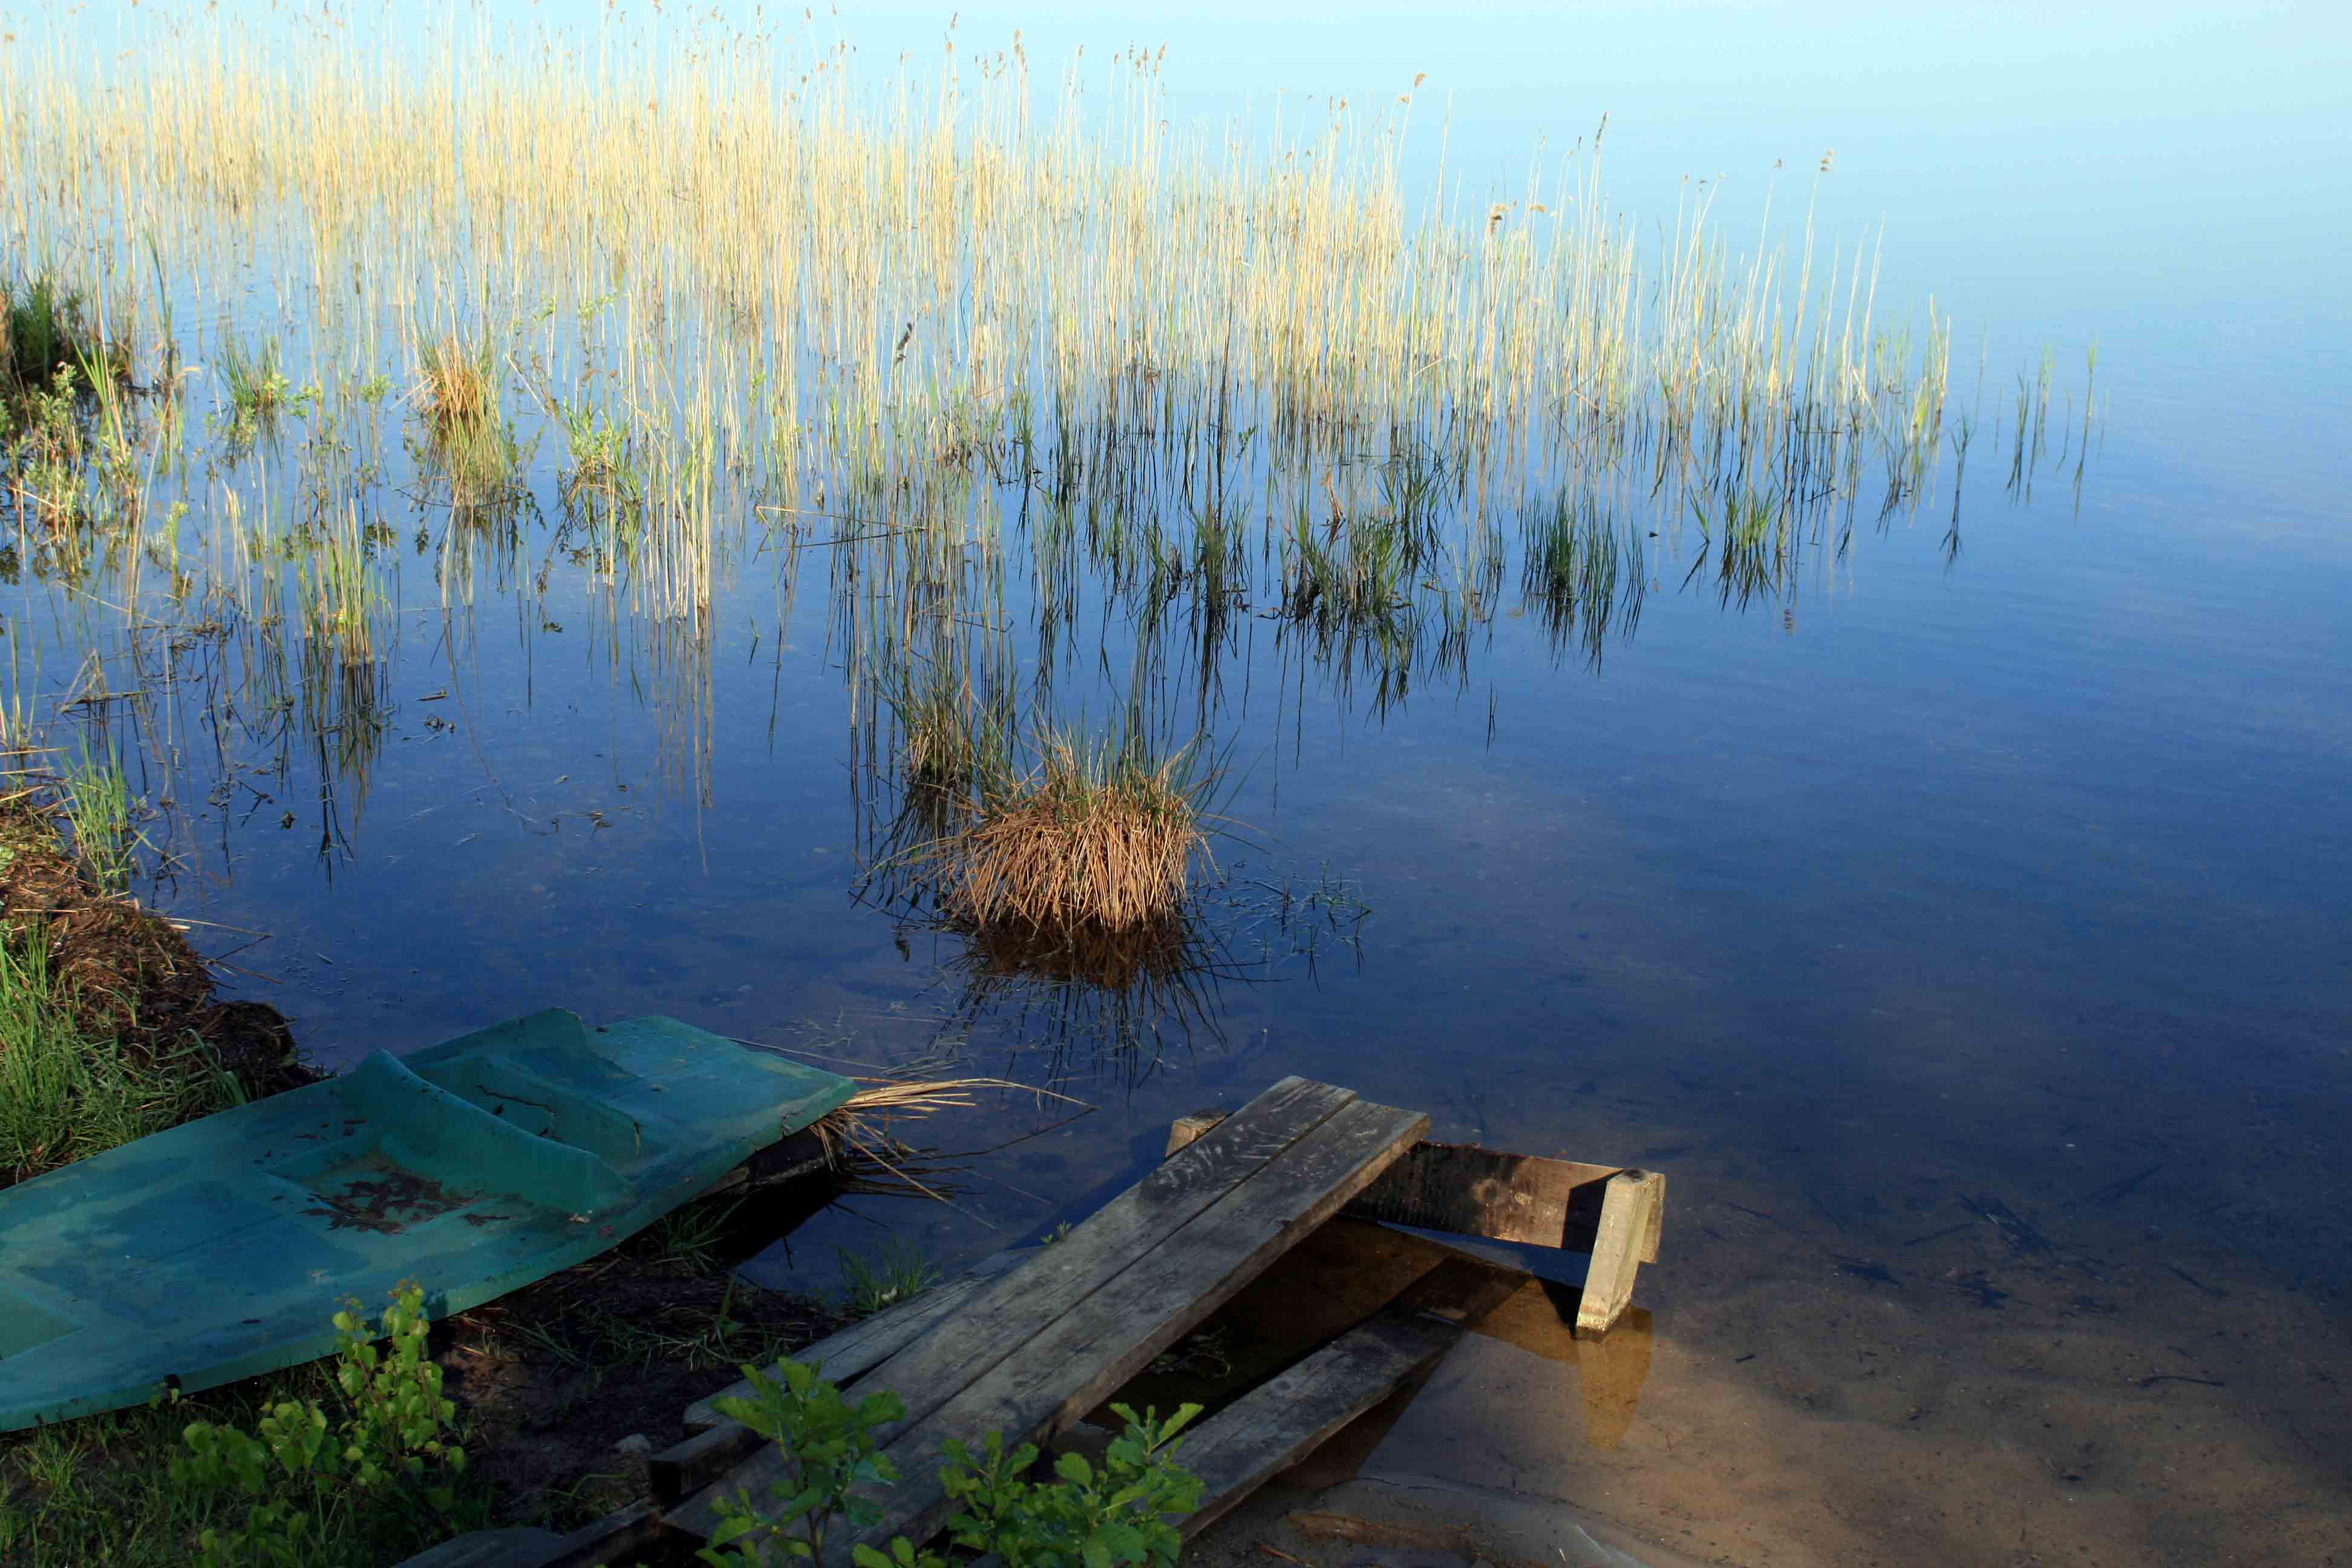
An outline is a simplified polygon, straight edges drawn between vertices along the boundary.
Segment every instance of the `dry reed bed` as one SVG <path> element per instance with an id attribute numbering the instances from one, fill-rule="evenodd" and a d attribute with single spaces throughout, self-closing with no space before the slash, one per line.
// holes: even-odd
<path id="1" fill-rule="evenodd" d="M 805 544 L 821 542 L 866 746 L 897 673 L 936 667 L 971 689 L 1010 692 L 1026 658 L 1005 628 L 1033 611 L 1034 712 L 1097 599 L 1131 623 L 1135 674 L 1194 665 L 1203 690 L 1252 602 L 1319 665 L 1383 704 L 1433 673 L 1457 681 L 1503 601 L 1517 519 L 1523 595 L 1557 646 L 1591 657 L 1639 615 L 1644 527 L 1697 530 L 1731 594 L 1778 582 L 1825 509 L 1916 504 L 1970 423 L 1947 417 L 1949 326 L 1886 330 L 1864 254 L 1815 246 L 1809 208 L 1796 252 L 1734 254 L 1697 204 L 1649 243 L 1607 206 L 1594 140 L 1534 172 L 1516 201 L 1407 207 L 1408 100 L 1305 126 L 1168 129 L 1157 58 L 1131 52 L 1046 79 L 1016 47 L 866 86 L 847 54 L 782 36 L 499 33 L 472 19 L 405 39 L 281 18 L 268 49 L 208 18 L 140 13 L 102 57 L 71 54 L 66 29 L 23 33 L 0 61 L 0 246 L 83 289 L 110 343 L 136 344 L 150 397 L 115 395 L 79 431 L 107 458 L 11 478 L 28 575 L 68 586 L 93 644 L 104 605 L 128 606 L 112 637 L 153 691 L 197 627 L 213 701 L 253 716 L 298 706 L 327 766 L 363 777 L 380 739 L 391 614 L 404 599 L 396 537 L 430 520 L 429 575 L 458 647 L 478 600 L 541 595 L 557 567 L 607 591 L 591 632 L 615 671 L 643 657 L 666 736 L 698 764 L 709 735 L 710 605 L 732 566 L 772 543 L 787 598 Z M 1079 813 L 1047 779 L 957 820 L 958 900 L 972 919 L 1129 916 L 1112 886 L 1180 896 L 1197 827 L 1150 795 Z M 2021 378 L 2012 463 L 2041 458 L 2050 387 Z M 284 379 L 249 419 L 225 384 L 240 355 Z M 911 724 L 908 737 L 1002 752 L 1011 708 L 977 736 Z M 166 746 L 201 732 L 193 710 L 160 720 Z M 200 426 L 230 432 L 193 464 Z"/>
<path id="2" fill-rule="evenodd" d="M 1653 256 L 1602 196 L 1595 142 L 1532 174 L 1521 198 L 1456 219 L 1451 189 L 1428 214 L 1408 212 L 1400 172 L 1410 103 L 1377 116 L 1341 111 L 1303 134 L 1165 131 L 1157 58 L 1134 53 L 1043 89 L 1018 48 L 866 89 L 843 52 L 697 31 L 661 49 L 461 27 L 427 47 L 289 24 L 289 44 L 265 55 L 198 22 L 131 28 L 128 49 L 94 66 L 22 41 L 6 56 L 0 177 L 35 195 L 16 216 L 25 255 L 94 254 L 118 289 L 138 287 L 149 236 L 174 270 L 226 301 L 239 268 L 275 260 L 281 305 L 317 333 L 314 357 L 328 369 L 509 321 L 553 371 L 596 360 L 600 402 L 639 431 L 671 509 L 708 525 L 711 468 L 768 464 L 826 491 L 882 489 L 988 435 L 1017 432 L 1064 444 L 1106 422 L 1174 436 L 1236 417 L 1294 447 L 1302 486 L 1322 478 L 1317 431 L 1439 428 L 1501 472 L 1568 447 L 1719 468 L 1849 473 L 1864 450 L 1915 468 L 1941 437 L 1949 332 L 1934 320 L 1917 341 L 1877 328 L 1874 269 L 1859 253 L 1800 254 L 1736 258 L 1696 205 L 1679 213 Z"/>

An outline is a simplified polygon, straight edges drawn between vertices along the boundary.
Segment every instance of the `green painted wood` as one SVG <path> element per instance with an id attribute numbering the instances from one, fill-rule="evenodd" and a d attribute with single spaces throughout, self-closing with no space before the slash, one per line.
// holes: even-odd
<path id="1" fill-rule="evenodd" d="M 671 1019 L 647 1016 L 590 1030 L 572 1013 L 551 1009 L 395 1058 L 379 1052 L 344 1076 L 200 1120 L 0 1191 L 0 1432 L 145 1402 L 167 1380 L 194 1392 L 331 1352 L 331 1314 L 349 1298 L 373 1313 L 403 1279 L 423 1285 L 433 1317 L 459 1311 L 603 1252 L 701 1192 L 744 1158 L 841 1105 L 855 1091 L 850 1080 L 752 1050 Z"/>

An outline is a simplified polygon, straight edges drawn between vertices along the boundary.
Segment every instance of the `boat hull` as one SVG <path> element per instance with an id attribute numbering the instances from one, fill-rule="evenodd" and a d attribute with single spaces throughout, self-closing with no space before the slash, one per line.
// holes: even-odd
<path id="1" fill-rule="evenodd" d="M 701 1192 L 747 1156 L 844 1104 L 855 1089 L 847 1079 L 766 1055 L 670 1019 L 648 1016 L 590 1030 L 572 1013 L 549 1010 L 396 1058 L 380 1052 L 341 1077 L 199 1120 L 0 1191 L 0 1432 L 146 1402 L 166 1384 L 193 1392 L 321 1356 L 336 1348 L 331 1315 L 354 1299 L 371 1317 L 404 1280 L 421 1285 L 433 1317 L 461 1310 L 604 1252 Z"/>

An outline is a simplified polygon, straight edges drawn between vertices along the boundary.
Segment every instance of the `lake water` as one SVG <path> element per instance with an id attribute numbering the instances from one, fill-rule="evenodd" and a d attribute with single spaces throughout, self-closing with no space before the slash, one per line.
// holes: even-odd
<path id="1" fill-rule="evenodd" d="M 1566 144 L 1610 109 L 1613 191 L 1625 209 L 1670 216 L 1682 174 L 1731 170 L 1723 211 L 1749 211 L 1772 158 L 1806 171 L 1834 144 L 1822 222 L 1887 235 L 1882 296 L 1957 309 L 1956 392 L 1983 347 L 1990 408 L 2047 343 L 2074 384 L 2095 339 L 2101 403 L 2086 466 L 2045 464 L 2027 498 L 1979 448 L 1961 491 L 1811 546 L 1742 602 L 1684 519 L 1654 518 L 1637 605 L 1590 647 L 1510 591 L 1451 666 L 1427 659 L 1389 700 L 1256 604 L 1202 663 L 1159 665 L 1165 711 L 1205 712 L 1234 779 L 1202 919 L 1216 961 L 1181 986 L 1127 995 L 1003 973 L 858 889 L 876 826 L 828 551 L 779 541 L 734 563 L 699 637 L 682 646 L 562 569 L 536 594 L 480 581 L 463 614 L 445 615 L 436 516 L 399 515 L 379 742 L 357 764 L 299 731 L 278 755 L 250 711 L 231 741 L 191 696 L 115 722 L 138 788 L 178 797 L 153 832 L 181 860 L 154 888 L 330 1065 L 553 1005 L 598 1019 L 653 1011 L 837 1064 L 1047 1082 L 1094 1108 L 1074 1121 L 1004 1095 L 919 1131 L 962 1161 L 953 1204 L 862 1199 L 816 1216 L 750 1268 L 768 1281 L 827 1279 L 835 1252 L 898 1231 L 949 1266 L 1082 1215 L 1157 1159 L 1169 1120 L 1302 1073 L 1431 1113 L 1436 1137 L 1667 1172 L 1665 1251 L 1639 1286 L 1656 1353 L 1632 1426 L 1592 1463 L 1600 1510 L 1692 1550 L 1759 1562 L 2322 1562 L 2352 1560 L 2352 1251 L 2340 1131 L 2352 1101 L 2352 845 L 2347 313 L 2329 284 L 2346 216 L 2321 154 L 2343 144 L 2343 23 L 2290 6 L 2225 37 L 2165 15 L 1972 25 L 1801 16 L 1785 35 L 1738 12 L 1607 25 L 1580 39 L 1549 20 L 1275 26 L 1245 52 L 1208 22 L 1173 40 L 1171 103 L 1212 116 L 1275 88 L 1343 92 L 1422 68 L 1454 75 L 1457 166 L 1506 168 L 1538 129 Z M 47 706 L 85 687 L 74 614 L 29 575 L 5 595 L 17 679 Z M 1049 666 L 1099 713 L 1139 639 L 1091 583 Z M 541 464 L 542 512 L 513 557 L 526 579 L 551 552 L 553 464 Z M 1036 599 L 1017 590 L 1003 608 L 1034 671 Z M 142 668 L 113 632 L 97 638 L 118 691 Z M 1084 30 L 1043 17 L 1038 54 Z"/>

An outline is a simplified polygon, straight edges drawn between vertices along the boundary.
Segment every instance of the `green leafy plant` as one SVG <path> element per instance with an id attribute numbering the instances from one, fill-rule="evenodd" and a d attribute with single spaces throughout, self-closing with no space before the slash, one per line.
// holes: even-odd
<path id="1" fill-rule="evenodd" d="M 1200 1506 L 1203 1482 L 1173 1463 L 1179 1432 L 1201 1413 L 1201 1405 L 1187 1403 L 1163 1422 L 1150 1408 L 1140 1416 L 1124 1404 L 1111 1407 L 1125 1424 L 1124 1433 L 1110 1444 L 1099 1467 L 1075 1452 L 1059 1456 L 1049 1482 L 1024 1479 L 1040 1456 L 1033 1443 L 1006 1453 L 1001 1435 L 990 1433 L 979 1459 L 961 1441 L 950 1440 L 944 1450 L 950 1462 L 941 1478 L 948 1493 L 962 1509 L 948 1521 L 951 1540 L 961 1549 L 1001 1556 L 1009 1568 L 1173 1568 L 1181 1539 L 1172 1521 Z M 858 1553 L 858 1568 L 894 1568 L 893 1564 L 870 1551 Z M 902 1558 L 895 1568 L 915 1568 Z"/>
<path id="2" fill-rule="evenodd" d="M 940 1483 L 958 1510 L 948 1521 L 949 1538 L 960 1551 L 1001 1556 L 1008 1568 L 1173 1568 L 1181 1542 L 1173 1521 L 1199 1507 L 1203 1483 L 1174 1463 L 1179 1434 L 1202 1410 L 1190 1403 L 1165 1420 L 1114 1405 L 1126 1427 L 1097 1466 L 1075 1452 L 1058 1458 L 1050 1479 L 1029 1479 L 1040 1450 L 1027 1442 L 1007 1452 L 1001 1433 L 989 1433 L 979 1458 L 959 1440 L 947 1443 Z M 773 1563 L 822 1560 L 838 1526 L 865 1531 L 880 1517 L 874 1503 L 856 1493 L 858 1487 L 895 1484 L 898 1472 L 877 1441 L 879 1429 L 904 1417 L 903 1402 L 889 1391 L 853 1403 L 814 1366 L 783 1360 L 774 1373 L 744 1366 L 753 1394 L 715 1401 L 717 1410 L 775 1444 L 784 1468 L 764 1510 L 744 1488 L 718 1503 L 719 1523 L 698 1558 L 717 1568 L 761 1568 Z M 945 1568 L 947 1559 L 900 1536 L 885 1550 L 859 1542 L 851 1550 L 856 1568 Z"/>
<path id="3" fill-rule="evenodd" d="M 880 1449 L 876 1429 L 904 1417 L 904 1405 L 895 1394 L 882 1392 L 853 1403 L 814 1366 L 785 1359 L 776 1365 L 782 1380 L 751 1364 L 742 1369 L 754 1393 L 714 1401 L 715 1409 L 775 1443 L 783 1464 L 783 1478 L 771 1486 L 772 1506 L 761 1510 L 744 1488 L 717 1504 L 719 1521 L 698 1558 L 719 1568 L 751 1568 L 799 1560 L 820 1560 L 836 1521 L 864 1529 L 878 1517 L 871 1502 L 856 1495 L 856 1487 L 896 1482 L 897 1469 Z"/>
<path id="4" fill-rule="evenodd" d="M 343 1410 L 338 1422 L 314 1399 L 283 1401 L 264 1410 L 254 1432 L 205 1422 L 193 1423 L 182 1434 L 187 1451 L 169 1462 L 173 1483 L 201 1493 L 236 1492 L 253 1500 L 241 1527 L 229 1531 L 208 1528 L 200 1534 L 198 1561 L 207 1568 L 266 1563 L 285 1568 L 330 1561 L 376 1562 L 380 1553 L 450 1533 L 457 1521 L 457 1481 L 466 1469 L 466 1451 L 450 1440 L 455 1405 L 441 1395 L 442 1370 L 425 1355 L 426 1321 L 421 1288 L 406 1283 L 373 1329 L 350 1308 L 333 1316 L 340 1342 L 334 1382 Z"/>

